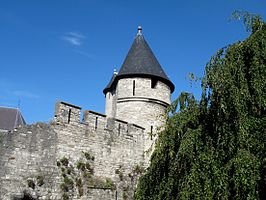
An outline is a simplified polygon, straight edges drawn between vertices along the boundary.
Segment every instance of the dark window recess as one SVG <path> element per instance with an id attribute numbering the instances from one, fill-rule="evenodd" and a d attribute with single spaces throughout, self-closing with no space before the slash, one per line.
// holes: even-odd
<path id="1" fill-rule="evenodd" d="M 158 81 L 159 80 L 153 79 L 151 79 L 151 88 L 155 89 L 153 88 L 155 88 Z"/>
<path id="2" fill-rule="evenodd" d="M 151 135 L 151 141 L 153 138 L 153 126 L 151 126 L 150 137 Z"/>
<path id="3" fill-rule="evenodd" d="M 97 129 L 98 123 L 98 117 L 96 117 L 95 122 L 95 131 Z"/>
<path id="4" fill-rule="evenodd" d="M 119 122 L 118 131 L 118 135 L 120 135 L 121 129 L 121 124 Z"/>
<path id="5" fill-rule="evenodd" d="M 135 80 L 133 80 L 133 96 L 135 96 Z"/>
<path id="6" fill-rule="evenodd" d="M 71 109 L 69 109 L 68 116 L 68 123 L 70 123 L 71 117 Z"/>

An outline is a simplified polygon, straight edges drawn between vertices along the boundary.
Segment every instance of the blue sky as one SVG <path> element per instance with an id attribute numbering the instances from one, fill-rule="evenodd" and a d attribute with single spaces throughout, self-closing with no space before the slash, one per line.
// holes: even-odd
<path id="1" fill-rule="evenodd" d="M 237 41 L 242 40 L 248 36 L 241 22 L 228 20 L 233 10 L 243 10 L 261 15 L 264 20 L 266 19 L 266 0 L 260 0 L 175 0 L 136 0 L 132 1 L 122 0 L 97 0 L 93 1 L 77 0 L 9 0 L 0 2 L 0 66 L 1 70 L 0 77 L 0 106 L 9 106 L 14 107 L 19 106 L 27 122 L 32 123 L 39 121 L 47 122 L 53 119 L 55 102 L 59 100 L 65 101 L 82 107 L 82 108 L 104 113 L 105 98 L 102 91 L 110 79 L 114 69 L 119 69 L 123 62 L 137 32 L 137 25 L 143 26 L 143 34 L 163 68 L 177 88 L 171 98 L 175 99 L 181 91 L 193 92 L 198 98 L 201 90 L 200 86 L 195 84 L 191 87 L 187 76 L 191 71 L 198 76 L 202 76 L 204 72 L 204 67 L 212 55 L 220 48 Z"/>

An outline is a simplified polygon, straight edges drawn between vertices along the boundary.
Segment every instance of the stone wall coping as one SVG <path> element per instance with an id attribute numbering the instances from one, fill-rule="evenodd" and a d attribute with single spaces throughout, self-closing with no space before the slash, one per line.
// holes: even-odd
<path id="1" fill-rule="evenodd" d="M 79 106 L 68 103 L 66 102 L 60 101 L 58 102 L 64 105 L 69 106 L 74 108 L 79 109 L 81 110 L 81 106 L 80 108 Z"/>
<path id="2" fill-rule="evenodd" d="M 126 124 L 127 124 L 129 123 L 125 121 L 120 119 L 114 118 L 112 118 L 116 121 L 119 122 Z"/>
<path id="3" fill-rule="evenodd" d="M 145 128 L 141 126 L 135 124 L 131 124 L 137 128 L 144 130 L 145 130 Z"/>
<path id="4" fill-rule="evenodd" d="M 136 127 L 137 128 L 139 128 L 145 130 L 145 128 L 136 124 L 130 123 L 126 121 L 120 119 L 114 118 L 115 121 L 120 122 L 126 124 L 130 124 Z"/>
<path id="5" fill-rule="evenodd" d="M 106 115 L 101 113 L 90 110 L 86 110 L 83 112 L 87 112 L 97 115 L 104 117 L 106 117 Z"/>

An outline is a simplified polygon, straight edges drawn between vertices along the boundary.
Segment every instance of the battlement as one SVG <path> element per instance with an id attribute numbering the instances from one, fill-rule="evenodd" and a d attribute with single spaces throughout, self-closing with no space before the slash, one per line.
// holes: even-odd
<path id="1" fill-rule="evenodd" d="M 108 117 L 104 114 L 89 110 L 85 110 L 83 111 L 82 120 L 80 120 L 81 118 L 81 107 L 71 104 L 64 102 L 57 102 L 55 108 L 55 113 L 54 120 L 62 124 L 79 125 L 85 125 L 87 126 L 89 130 L 100 131 L 112 131 L 118 135 L 118 136 L 123 135 L 130 135 L 133 137 L 134 134 L 137 134 L 142 132 L 146 129 L 136 124 L 129 123 L 125 121 L 118 119 L 114 118 L 110 118 Z"/>
<path id="2" fill-rule="evenodd" d="M 55 112 L 54 119 L 63 123 L 71 124 L 75 124 L 80 123 L 80 117 L 81 107 L 64 102 L 57 102 L 55 106 Z"/>

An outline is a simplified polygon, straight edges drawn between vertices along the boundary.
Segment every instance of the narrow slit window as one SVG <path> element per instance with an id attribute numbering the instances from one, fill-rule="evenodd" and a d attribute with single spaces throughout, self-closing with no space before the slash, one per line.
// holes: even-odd
<path id="1" fill-rule="evenodd" d="M 151 129 L 150 134 L 151 138 L 150 138 L 152 141 L 153 137 L 153 126 L 151 126 Z"/>
<path id="2" fill-rule="evenodd" d="M 133 80 L 133 96 L 135 96 L 135 80 Z"/>
<path id="3" fill-rule="evenodd" d="M 118 135 L 120 135 L 121 129 L 121 124 L 119 122 L 118 129 Z"/>
<path id="4" fill-rule="evenodd" d="M 68 125 L 70 123 L 71 117 L 71 109 L 69 109 L 68 116 Z"/>
<path id="5" fill-rule="evenodd" d="M 151 80 L 151 88 L 154 89 L 156 87 L 157 81 L 158 80 L 152 79 Z"/>
<path id="6" fill-rule="evenodd" d="M 97 129 L 98 123 L 98 117 L 96 117 L 95 122 L 95 131 Z"/>

